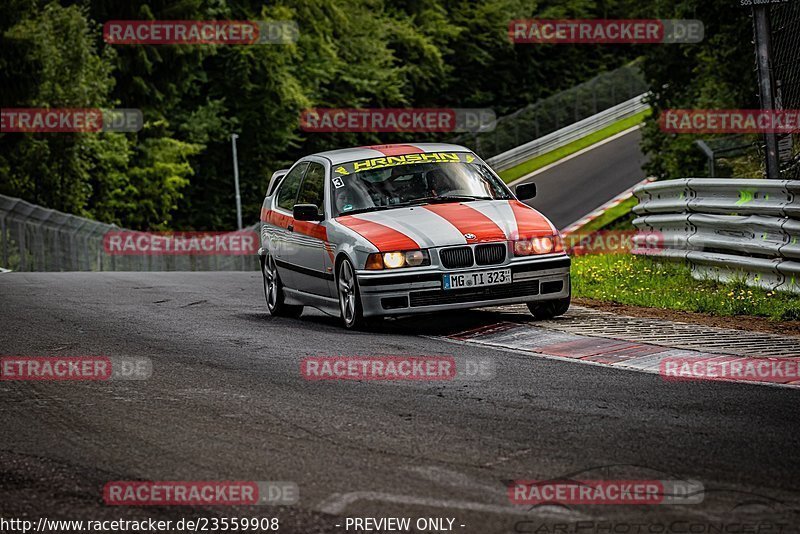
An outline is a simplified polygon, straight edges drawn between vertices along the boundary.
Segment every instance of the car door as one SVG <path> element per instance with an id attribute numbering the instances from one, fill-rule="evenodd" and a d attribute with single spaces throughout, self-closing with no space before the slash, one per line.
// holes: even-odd
<path id="1" fill-rule="evenodd" d="M 327 297 L 332 296 L 329 281 L 333 280 L 332 267 L 333 259 L 327 248 L 327 224 L 324 217 L 326 203 L 325 194 L 326 168 L 322 163 L 311 161 L 305 174 L 296 200 L 296 204 L 312 204 L 317 206 L 322 221 L 294 221 L 292 232 L 292 242 L 296 252 L 291 259 L 295 266 L 294 278 L 299 290 Z"/>
<path id="2" fill-rule="evenodd" d="M 294 269 L 292 269 L 294 259 L 298 252 L 297 246 L 294 242 L 293 229 L 294 220 L 292 214 L 301 183 L 309 164 L 306 160 L 297 164 L 289 171 L 278 186 L 269 219 L 274 233 L 272 245 L 270 251 L 276 261 L 282 283 L 287 287 L 296 288 L 297 282 Z"/>

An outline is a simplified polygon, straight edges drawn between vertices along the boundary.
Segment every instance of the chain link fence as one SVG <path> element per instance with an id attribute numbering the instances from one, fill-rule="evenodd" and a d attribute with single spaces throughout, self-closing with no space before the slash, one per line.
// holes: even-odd
<path id="1" fill-rule="evenodd" d="M 772 48 L 772 68 L 775 80 L 776 96 L 776 107 L 780 109 L 800 109 L 800 0 L 791 0 L 785 3 L 769 5 Z M 798 147 L 800 135 L 785 134 L 778 137 L 778 148 L 781 165 L 781 179 L 800 179 L 800 151 Z"/>
<path id="2" fill-rule="evenodd" d="M 536 102 L 509 115 L 499 118 L 493 131 L 464 134 L 452 139 L 451 142 L 471 147 L 484 159 L 500 154 L 603 111 L 649 91 L 637 61 L 630 64 L 602 74 L 576 86 Z"/>
<path id="3" fill-rule="evenodd" d="M 0 265 L 4 270 L 19 271 L 242 271 L 260 269 L 255 255 L 210 255 L 192 254 L 170 255 L 125 255 L 109 254 L 104 244 L 104 237 L 107 233 L 122 231 L 119 227 L 41 207 L 16 198 L 0 195 Z M 257 224 L 244 229 L 258 234 L 260 228 Z"/>

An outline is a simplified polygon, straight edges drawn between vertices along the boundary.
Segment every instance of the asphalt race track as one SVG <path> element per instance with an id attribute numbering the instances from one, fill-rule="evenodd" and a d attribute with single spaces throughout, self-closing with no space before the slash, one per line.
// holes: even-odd
<path id="1" fill-rule="evenodd" d="M 560 361 L 448 342 L 437 336 L 505 319 L 503 314 L 486 311 L 391 321 L 371 332 L 351 333 L 339 328 L 336 320 L 310 310 L 299 320 L 272 318 L 264 306 L 260 273 L 16 273 L 0 274 L 0 354 L 20 356 L 93 355 L 148 357 L 154 365 L 151 379 L 140 381 L 90 382 L 1 382 L 0 497 L 7 517 L 83 519 L 278 516 L 282 532 L 345 532 L 345 517 L 454 518 L 453 531 L 466 533 L 565 532 L 742 532 L 709 530 L 714 525 L 771 523 L 773 532 L 797 532 L 800 527 L 798 390 L 730 383 L 664 382 L 659 376 Z M 700 481 L 706 490 L 701 504 L 648 506 L 515 506 L 509 502 L 505 486 L 514 479 L 548 479 L 589 472 L 630 479 L 667 477 Z M 207 509 L 108 507 L 102 501 L 102 486 L 110 480 L 272 480 L 297 482 L 301 496 L 297 505 Z M 494 379 L 471 382 L 308 381 L 299 374 L 304 356 L 417 355 L 491 359 L 497 367 Z M 641 530 L 678 521 L 686 530 Z M 554 199 L 547 179 L 538 178 L 545 201 Z M 617 524 L 617 530 L 590 529 L 602 522 Z M 569 211 L 551 214 L 561 223 L 569 222 Z M 573 160 L 558 171 L 563 172 L 588 162 Z M 605 170 L 598 166 L 589 181 Z"/>
<path id="2" fill-rule="evenodd" d="M 643 181 L 646 176 L 642 166 L 646 159 L 640 148 L 641 132 L 638 128 L 626 134 L 609 141 L 570 159 L 565 160 L 521 182 L 536 182 L 538 196 L 527 203 L 539 210 L 549 218 L 558 229 L 563 229 L 585 216 L 626 190 Z"/>

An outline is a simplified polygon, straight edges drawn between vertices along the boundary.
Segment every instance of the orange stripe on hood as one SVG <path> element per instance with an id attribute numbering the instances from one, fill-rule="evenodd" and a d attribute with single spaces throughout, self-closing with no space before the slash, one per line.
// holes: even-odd
<path id="1" fill-rule="evenodd" d="M 334 219 L 338 222 L 356 232 L 372 243 L 380 252 L 416 250 L 421 248 L 419 244 L 411 238 L 403 233 L 382 224 L 362 219 L 352 216 L 345 215 Z"/>
<path id="2" fill-rule="evenodd" d="M 538 237 L 548 235 L 554 235 L 554 230 L 547 220 L 537 211 L 529 206 L 517 200 L 508 200 L 509 204 L 512 209 L 516 220 L 518 232 L 516 239 L 527 239 L 533 237 Z"/>
<path id="3" fill-rule="evenodd" d="M 477 238 L 468 240 L 469 242 L 474 243 L 497 241 L 505 241 L 506 237 L 505 233 L 501 227 L 497 225 L 494 221 L 482 213 L 465 204 L 457 203 L 451 203 L 447 204 L 429 204 L 422 207 L 441 217 L 458 229 L 462 234 L 473 233 Z"/>

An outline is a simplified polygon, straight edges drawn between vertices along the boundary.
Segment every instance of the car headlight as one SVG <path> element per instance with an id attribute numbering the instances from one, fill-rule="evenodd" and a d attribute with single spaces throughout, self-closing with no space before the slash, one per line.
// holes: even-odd
<path id="1" fill-rule="evenodd" d="M 562 252 L 563 248 L 559 234 L 550 236 L 540 236 L 522 240 L 518 240 L 514 242 L 514 254 L 517 256 L 526 256 L 542 254 L 546 254 L 554 252 Z"/>
<path id="2" fill-rule="evenodd" d="M 413 250 L 411 251 L 401 251 L 377 253 L 373 253 L 369 255 L 366 263 L 366 269 L 370 270 L 393 269 L 426 265 L 430 265 L 430 258 L 427 250 Z"/>

